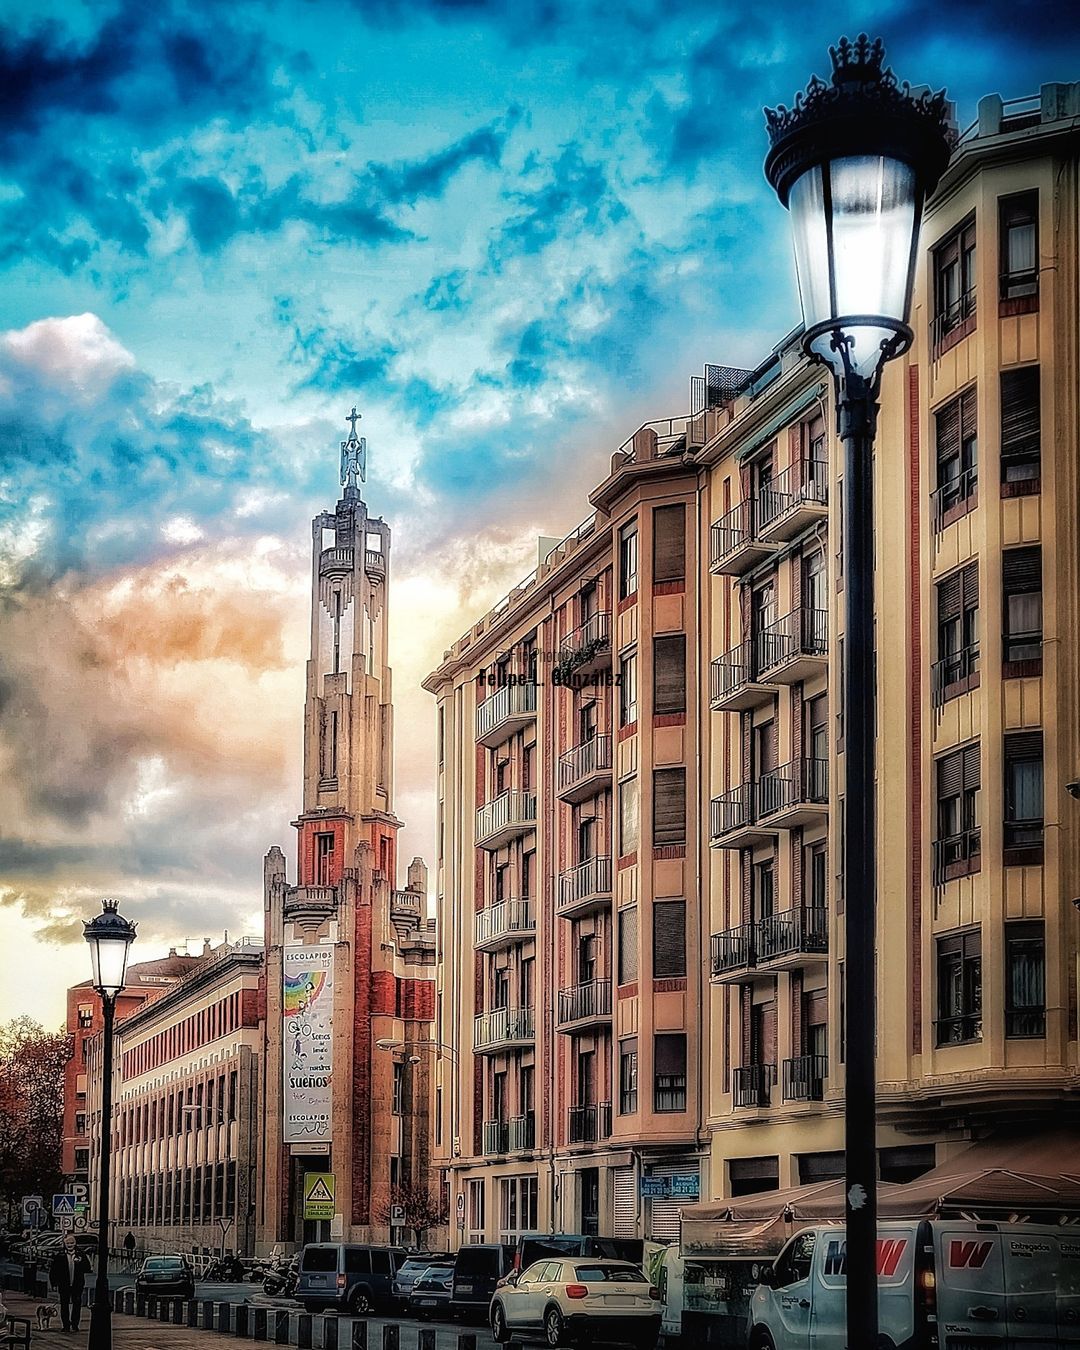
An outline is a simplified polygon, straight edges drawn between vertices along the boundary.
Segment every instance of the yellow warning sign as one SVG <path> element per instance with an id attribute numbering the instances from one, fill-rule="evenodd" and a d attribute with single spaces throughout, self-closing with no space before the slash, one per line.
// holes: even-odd
<path id="1" fill-rule="evenodd" d="M 304 1220 L 332 1220 L 335 1213 L 335 1179 L 333 1173 L 317 1173 L 305 1172 L 304 1177 Z"/>

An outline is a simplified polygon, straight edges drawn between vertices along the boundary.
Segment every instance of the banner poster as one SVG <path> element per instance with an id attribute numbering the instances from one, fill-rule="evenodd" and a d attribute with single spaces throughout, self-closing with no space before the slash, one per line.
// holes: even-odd
<path id="1" fill-rule="evenodd" d="M 284 1142 L 289 1143 L 331 1142 L 333 1044 L 332 1025 L 333 989 L 333 945 L 287 946 L 283 953 L 283 998 Z"/>

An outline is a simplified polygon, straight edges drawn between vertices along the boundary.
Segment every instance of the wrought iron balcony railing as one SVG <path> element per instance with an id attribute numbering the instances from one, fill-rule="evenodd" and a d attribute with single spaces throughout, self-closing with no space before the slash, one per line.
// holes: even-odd
<path id="1" fill-rule="evenodd" d="M 558 998 L 559 1025 L 567 1025 L 579 1022 L 610 1018 L 612 1007 L 612 984 L 610 979 L 596 979 L 560 990 Z"/>
<path id="2" fill-rule="evenodd" d="M 482 1149 L 484 1156 L 496 1156 L 505 1155 L 509 1150 L 509 1126 L 507 1121 L 499 1120 L 489 1120 L 483 1122 L 482 1136 Z"/>
<path id="3" fill-rule="evenodd" d="M 537 814 L 536 797 L 535 792 L 510 789 L 478 809 L 476 815 L 476 842 L 479 847 L 493 848 L 535 827 Z"/>
<path id="4" fill-rule="evenodd" d="M 568 1115 L 568 1140 L 569 1144 L 586 1143 L 594 1143 L 609 1138 L 611 1133 L 611 1101 L 596 1104 L 570 1107 Z"/>
<path id="5" fill-rule="evenodd" d="M 775 678 L 779 677 L 786 666 L 800 658 L 821 659 L 828 655 L 828 611 L 799 606 L 758 631 L 751 639 L 751 656 L 753 669 L 760 678 L 770 674 Z"/>
<path id="6" fill-rule="evenodd" d="M 774 530 L 782 530 L 796 520 L 800 513 L 822 514 L 828 503 L 828 462 L 823 460 L 800 457 L 758 494 L 757 527 L 762 535 Z"/>
<path id="7" fill-rule="evenodd" d="M 473 1043 L 476 1050 L 487 1050 L 497 1046 L 521 1044 L 529 1044 L 534 1038 L 534 1012 L 532 1008 L 517 1007 L 513 1008 L 499 1008 L 477 1015 L 474 1020 L 474 1032 Z"/>
<path id="8" fill-rule="evenodd" d="M 801 805 L 826 805 L 828 801 L 828 761 L 823 759 L 799 758 L 762 775 L 758 783 L 757 806 L 760 817 L 764 818 Z"/>
<path id="9" fill-rule="evenodd" d="M 533 683 L 509 683 L 500 687 L 476 707 L 476 740 L 497 744 L 501 732 L 509 736 L 516 727 L 533 719 L 537 709 L 537 685 Z"/>
<path id="10" fill-rule="evenodd" d="M 612 737 L 608 734 L 596 734 L 562 754 L 559 761 L 559 795 L 568 795 L 580 787 L 589 783 L 596 775 L 610 773 L 612 769 Z"/>
<path id="11" fill-rule="evenodd" d="M 535 1148 L 535 1112 L 529 1112 L 510 1118 L 509 1125 L 508 1152 L 522 1152 L 531 1150 Z"/>
<path id="12" fill-rule="evenodd" d="M 751 923 L 746 923 L 713 935 L 710 940 L 711 952 L 711 973 L 716 976 L 744 969 L 754 964 L 756 954 L 754 941 L 755 925 Z"/>
<path id="13" fill-rule="evenodd" d="M 510 898 L 475 913 L 475 947 L 511 942 L 531 936 L 535 931 L 535 916 L 531 898 Z"/>
<path id="14" fill-rule="evenodd" d="M 782 1096 L 784 1101 L 822 1100 L 824 1095 L 824 1085 L 827 1074 L 827 1057 L 823 1055 L 814 1055 L 810 1054 L 783 1060 L 782 1077 Z"/>
<path id="15" fill-rule="evenodd" d="M 611 873 L 611 857 L 605 853 L 586 860 L 561 874 L 559 878 L 558 903 L 560 911 L 578 910 L 588 906 L 593 902 L 605 902 L 610 899 L 612 886 Z"/>
<path id="16" fill-rule="evenodd" d="M 776 1065 L 769 1063 L 755 1063 L 733 1069 L 733 1106 L 738 1107 L 764 1107 L 770 1105 L 770 1089 L 776 1081 Z"/>
<path id="17" fill-rule="evenodd" d="M 826 953 L 828 949 L 828 913 L 824 907 L 797 906 L 770 915 L 758 921 L 754 940 L 758 962 L 767 962 L 789 954 Z"/>

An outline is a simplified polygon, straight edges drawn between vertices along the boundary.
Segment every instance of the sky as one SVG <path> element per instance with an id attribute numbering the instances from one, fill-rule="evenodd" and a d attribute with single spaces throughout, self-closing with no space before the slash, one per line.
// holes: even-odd
<path id="1" fill-rule="evenodd" d="M 394 529 L 391 634 L 402 859 L 434 852 L 433 702 L 418 686 L 445 648 L 535 563 L 537 535 L 563 535 L 588 513 L 586 492 L 605 475 L 610 455 L 642 421 L 688 411 L 688 378 L 707 362 L 754 367 L 798 320 L 787 220 L 763 179 L 764 104 L 789 103 L 843 32 L 881 34 L 899 77 L 948 89 L 966 126 L 981 94 L 1030 95 L 1045 81 L 1080 79 L 1080 16 L 1063 4 L 910 0 L 853 4 L 559 0 L 272 0 L 262 3 L 0 0 L 0 945 L 6 965 L 0 1020 L 26 1012 L 53 1026 L 63 1018 L 64 989 L 89 973 L 80 925 L 111 894 L 140 926 L 134 960 L 179 944 L 261 931 L 261 856 L 276 843 L 292 858 L 308 623 L 310 518 L 337 500 L 337 450 L 354 403 L 369 443 L 367 499 Z"/>

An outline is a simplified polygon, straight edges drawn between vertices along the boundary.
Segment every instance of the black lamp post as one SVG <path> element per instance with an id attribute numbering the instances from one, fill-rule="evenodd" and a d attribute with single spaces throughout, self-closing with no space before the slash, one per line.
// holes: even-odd
<path id="1" fill-rule="evenodd" d="M 863 35 L 830 49 L 833 71 L 830 85 L 814 77 L 791 109 L 765 110 L 771 144 L 764 173 L 791 215 L 807 355 L 831 368 L 836 393 L 838 432 L 844 446 L 845 641 L 843 667 L 846 779 L 842 868 L 845 888 L 845 1111 L 847 1346 L 872 1348 L 878 1344 L 875 1055 L 875 768 L 873 454 L 881 376 L 885 362 L 907 351 L 913 336 L 907 324 L 923 204 L 947 165 L 951 142 L 945 93 L 914 92 L 883 67 L 884 44 Z"/>
<path id="2" fill-rule="evenodd" d="M 84 925 L 84 935 L 90 947 L 92 963 L 92 983 L 102 1000 L 103 1016 L 102 1103 L 98 1219 L 98 1272 L 89 1330 L 89 1350 L 112 1350 L 111 1304 L 108 1281 L 110 1160 L 112 1100 L 113 1028 L 116 996 L 124 986 L 129 947 L 136 935 L 136 925 L 118 914 L 118 901 L 106 898 L 102 903 L 102 914 Z"/>

